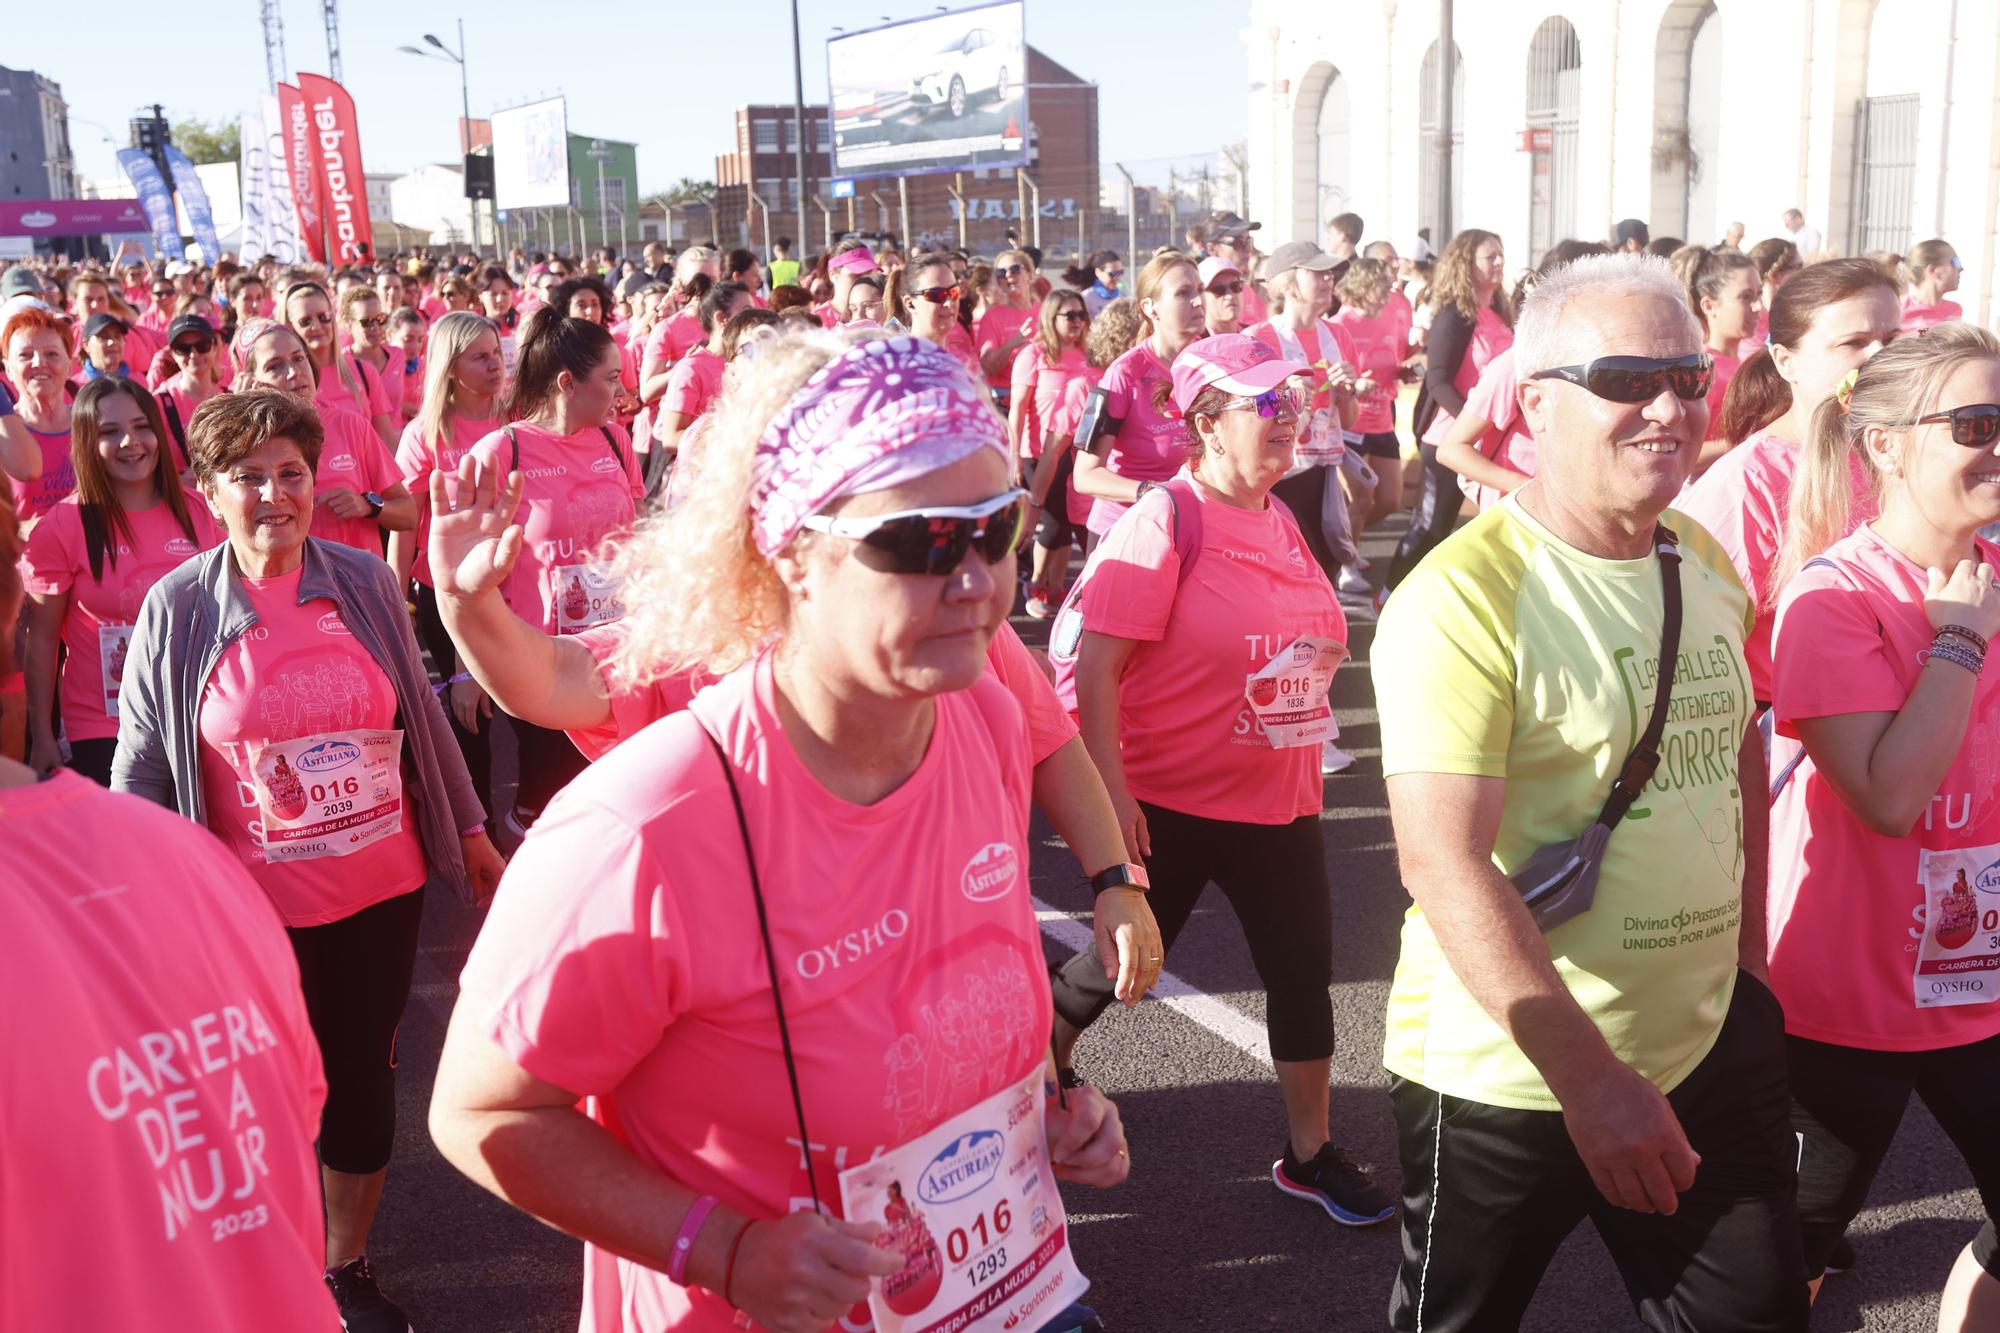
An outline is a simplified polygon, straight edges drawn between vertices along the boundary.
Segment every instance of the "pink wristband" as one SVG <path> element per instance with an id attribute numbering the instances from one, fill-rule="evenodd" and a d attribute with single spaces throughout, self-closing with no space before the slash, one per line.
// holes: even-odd
<path id="1" fill-rule="evenodd" d="M 685 1216 L 671 1253 L 667 1273 L 669 1280 L 676 1284 L 685 1286 L 685 1276 L 694 1243 L 707 1218 L 718 1203 L 716 1196 L 704 1194 L 697 1199 Z"/>

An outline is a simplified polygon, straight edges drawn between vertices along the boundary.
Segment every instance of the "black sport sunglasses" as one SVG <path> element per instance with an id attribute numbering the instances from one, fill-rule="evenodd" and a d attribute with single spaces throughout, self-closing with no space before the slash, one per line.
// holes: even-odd
<path id="1" fill-rule="evenodd" d="M 858 559 L 881 572 L 914 575 L 948 575 L 958 568 L 969 549 L 976 549 L 988 566 L 999 562 L 1018 546 L 1025 531 L 1028 492 L 1015 488 L 972 506 L 911 510 L 852 520 L 814 514 L 805 521 L 806 528 L 859 542 Z"/>
<path id="2" fill-rule="evenodd" d="M 1596 358 L 1586 364 L 1555 367 L 1528 376 L 1534 380 L 1555 378 L 1583 387 L 1595 396 L 1615 403 L 1634 404 L 1649 402 L 1668 389 L 1684 402 L 1705 399 L 1713 378 L 1714 362 L 1706 353 L 1673 358 L 1610 356 Z"/>
<path id="3" fill-rule="evenodd" d="M 1972 448 L 1989 448 L 2000 436 L 2000 404 L 1986 403 L 1966 405 L 1922 416 L 1902 425 L 1909 426 L 1949 420 L 1951 426 L 1951 438 L 1957 444 Z"/>

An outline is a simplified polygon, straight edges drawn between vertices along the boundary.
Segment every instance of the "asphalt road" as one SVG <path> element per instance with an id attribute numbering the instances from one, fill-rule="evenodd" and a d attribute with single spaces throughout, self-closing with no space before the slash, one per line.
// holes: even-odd
<path id="1" fill-rule="evenodd" d="M 1282 1106 L 1266 1065 L 1211 1027 L 1239 1036 L 1262 1030 L 1262 998 L 1241 934 L 1220 895 L 1210 891 L 1166 964 L 1197 997 L 1109 1011 L 1079 1046 L 1078 1065 L 1119 1102 L 1135 1162 L 1131 1181 L 1112 1191 L 1065 1187 L 1079 1262 L 1094 1284 L 1089 1298 L 1115 1333 L 1170 1330 L 1381 1330 L 1398 1247 L 1394 1222 L 1364 1232 L 1335 1227 L 1316 1208 L 1276 1193 L 1267 1174 L 1283 1138 Z M 427 907 L 415 996 L 402 1026 L 398 1146 L 371 1252 L 383 1286 L 406 1306 L 419 1333 L 574 1329 L 580 1294 L 580 1246 L 487 1196 L 442 1162 L 424 1131 L 424 1111 L 458 971 L 478 929 L 478 916 L 433 893 Z M 1372 626 L 1361 612 L 1353 628 L 1354 658 L 1334 686 L 1345 745 L 1362 762 L 1327 783 L 1326 842 L 1336 905 L 1335 1001 L 1340 1044 L 1332 1091 L 1335 1138 L 1392 1189 L 1398 1176 L 1380 1057 L 1382 1017 L 1405 897 L 1397 881 L 1367 668 Z M 1931 1329 L 1937 1296 L 1956 1253 L 1978 1229 L 1979 1205 L 1964 1167 L 1929 1115 L 1914 1104 L 1852 1235 L 1862 1257 L 1857 1271 L 1828 1280 L 1813 1326 L 1816 1331 Z M 1526 1320 L 1527 1329 L 1585 1333 L 1638 1329 L 1612 1266 L 1587 1223 L 1559 1253 Z M 1038 819 L 1032 875 L 1037 898 L 1082 920 L 1090 899 L 1074 862 Z M 1381 564 L 1388 544 L 1379 532 L 1366 546 Z M 1052 960 L 1070 951 L 1048 940 Z M 1025 635 L 1043 628 L 1018 620 Z"/>

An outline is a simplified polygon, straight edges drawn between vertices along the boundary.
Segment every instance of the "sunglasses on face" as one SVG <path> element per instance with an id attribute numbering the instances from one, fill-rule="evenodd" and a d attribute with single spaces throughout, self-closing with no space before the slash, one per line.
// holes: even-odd
<path id="1" fill-rule="evenodd" d="M 297 322 L 302 325 L 309 326 L 325 326 L 333 323 L 333 316 L 328 313 L 322 312 L 316 314 L 300 316 Z"/>
<path id="2" fill-rule="evenodd" d="M 1238 295 L 1243 291 L 1245 283 L 1239 281 L 1226 283 L 1212 284 L 1206 289 L 1211 295 L 1224 296 Z"/>
<path id="3" fill-rule="evenodd" d="M 1087 323 L 1089 319 L 1088 311 L 1073 309 L 1060 312 L 1056 318 L 1061 321 L 1075 323 Z"/>
<path id="4" fill-rule="evenodd" d="M 1913 425 L 1950 421 L 1952 442 L 1971 448 L 1988 448 L 2000 439 L 2000 404 L 1987 403 L 1968 405 L 1923 416 L 1904 424 Z"/>
<path id="5" fill-rule="evenodd" d="M 957 302 L 961 296 L 961 289 L 956 285 L 946 287 L 932 287 L 919 290 L 915 295 L 932 304 L 941 305 Z"/>
<path id="6" fill-rule="evenodd" d="M 212 340 L 204 340 L 197 342 L 179 342 L 172 345 L 172 352 L 176 355 L 183 356 L 204 355 L 212 352 L 213 344 Z"/>
<path id="7" fill-rule="evenodd" d="M 1649 402 L 1670 389 L 1679 400 L 1694 401 L 1705 398 L 1712 382 L 1714 366 L 1712 358 L 1703 353 L 1675 358 L 1620 356 L 1601 357 L 1584 364 L 1551 368 L 1531 375 L 1530 380 L 1557 379 L 1580 386 L 1600 399 L 1629 405 Z"/>
<path id="8" fill-rule="evenodd" d="M 363 328 L 371 330 L 379 330 L 387 326 L 387 316 L 378 316 L 371 318 L 365 318 L 358 321 L 359 325 Z"/>
<path id="9" fill-rule="evenodd" d="M 976 549 L 987 565 L 997 564 L 1016 548 L 1025 531 L 1028 492 L 1015 488 L 972 506 L 912 510 L 865 518 L 845 519 L 824 515 L 808 516 L 805 528 L 858 541 L 857 559 L 880 572 L 910 575 L 948 575 L 957 569 L 969 550 Z"/>
<path id="10" fill-rule="evenodd" d="M 1282 410 L 1289 409 L 1294 416 L 1301 414 L 1304 407 L 1304 398 L 1297 390 L 1286 387 L 1278 387 L 1253 396 L 1239 396 L 1232 399 L 1223 410 L 1248 410 L 1254 408 L 1260 417 L 1268 419 L 1277 417 Z"/>
<path id="11" fill-rule="evenodd" d="M 996 277 L 1004 279 L 1011 279 L 1026 272 L 1025 266 L 1011 265 L 1003 267 L 999 267 L 994 270 Z"/>
<path id="12" fill-rule="evenodd" d="M 157 300 L 172 299 L 175 290 L 171 287 L 156 288 L 152 292 L 152 296 Z"/>

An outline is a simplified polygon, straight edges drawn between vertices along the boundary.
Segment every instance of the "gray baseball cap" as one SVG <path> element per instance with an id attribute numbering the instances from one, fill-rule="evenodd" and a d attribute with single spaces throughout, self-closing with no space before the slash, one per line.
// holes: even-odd
<path id="1" fill-rule="evenodd" d="M 1319 246 L 1309 241 L 1295 240 L 1279 246 L 1266 263 L 1266 276 L 1274 278 L 1294 269 L 1303 269 L 1314 272 L 1327 272 L 1337 267 L 1340 261 L 1324 252 Z"/>

